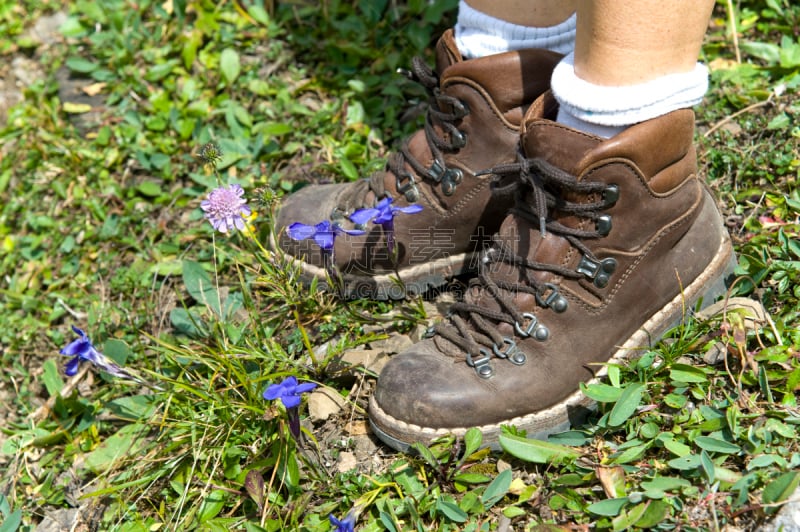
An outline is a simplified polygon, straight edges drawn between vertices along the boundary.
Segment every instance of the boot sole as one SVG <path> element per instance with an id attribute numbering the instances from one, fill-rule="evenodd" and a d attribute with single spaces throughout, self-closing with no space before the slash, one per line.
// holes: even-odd
<path id="1" fill-rule="evenodd" d="M 705 308 L 727 292 L 726 280 L 737 265 L 730 239 L 726 232 L 722 237 L 715 257 L 702 273 L 659 311 L 644 323 L 640 329 L 625 341 L 609 359 L 609 363 L 622 362 L 630 358 L 633 354 L 641 352 L 641 346 L 650 345 L 658 340 L 670 329 L 681 322 L 685 316 L 693 311 L 698 301 L 702 300 L 700 308 Z M 579 389 L 560 402 L 545 410 L 493 424 L 477 427 L 483 435 L 483 445 L 500 451 L 498 439 L 502 425 L 512 425 L 526 431 L 529 438 L 543 440 L 552 434 L 568 430 L 570 426 L 580 424 L 589 412 L 596 409 L 596 403 L 584 395 Z M 369 419 L 372 431 L 384 442 L 397 451 L 408 452 L 412 442 L 428 443 L 434 439 L 451 434 L 462 438 L 469 427 L 445 429 L 438 429 L 418 426 L 394 418 L 383 411 L 372 396 L 369 405 Z M 595 377 L 586 382 L 587 385 L 600 382 L 607 374 L 606 366 L 603 366 Z"/>
<path id="2" fill-rule="evenodd" d="M 395 272 L 378 274 L 370 276 L 346 274 L 342 275 L 343 285 L 343 296 L 348 299 L 402 300 L 409 296 L 415 296 L 445 285 L 453 278 L 457 276 L 476 272 L 481 253 L 472 252 L 455 255 L 422 264 L 408 266 Z M 338 291 L 335 287 L 331 288 L 327 271 L 323 268 L 306 262 L 290 255 L 284 254 L 292 265 L 300 270 L 300 279 L 306 286 L 316 281 L 319 288 L 325 291 Z M 272 235 L 270 239 L 272 249 L 279 250 L 276 240 Z"/>

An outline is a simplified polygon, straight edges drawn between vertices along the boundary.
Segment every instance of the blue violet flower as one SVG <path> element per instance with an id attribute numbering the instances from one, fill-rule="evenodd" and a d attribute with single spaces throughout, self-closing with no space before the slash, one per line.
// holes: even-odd
<path id="1" fill-rule="evenodd" d="M 68 376 L 74 376 L 78 371 L 81 361 L 88 361 L 96 367 L 116 377 L 137 381 L 138 380 L 104 355 L 95 348 L 87 334 L 79 328 L 73 325 L 72 329 L 79 337 L 58 352 L 63 355 L 72 357 L 66 364 L 64 373 Z"/>
<path id="2" fill-rule="evenodd" d="M 351 511 L 343 520 L 339 520 L 331 514 L 329 515 L 329 519 L 331 523 L 334 527 L 333 532 L 354 532 L 355 522 L 355 517 Z"/>
<path id="3" fill-rule="evenodd" d="M 280 399 L 286 408 L 297 408 L 301 402 L 300 395 L 303 393 L 309 392 L 318 386 L 314 383 L 298 383 L 296 376 L 290 376 L 280 383 L 269 385 L 263 393 L 264 399 L 271 400 Z"/>
<path id="4" fill-rule="evenodd" d="M 264 399 L 271 400 L 280 399 L 286 409 L 289 425 L 290 432 L 296 441 L 300 441 L 301 431 L 298 408 L 301 401 L 300 394 L 312 391 L 318 385 L 314 383 L 298 383 L 297 378 L 293 376 L 289 376 L 280 383 L 269 385 L 263 393 Z"/>
<path id="5" fill-rule="evenodd" d="M 357 210 L 349 217 L 352 222 L 358 225 L 364 225 L 371 220 L 375 224 L 381 225 L 387 241 L 387 246 L 390 252 L 393 252 L 394 246 L 394 218 L 398 213 L 411 214 L 417 213 L 424 209 L 422 206 L 417 204 L 412 204 L 406 207 L 400 207 L 392 206 L 393 198 L 387 197 L 379 201 L 377 205 L 373 208 L 366 208 Z"/>
<path id="6" fill-rule="evenodd" d="M 298 222 L 289 225 L 287 229 L 287 235 L 294 240 L 300 241 L 308 239 L 313 239 L 316 244 L 325 252 L 332 252 L 335 244 L 335 239 L 339 234 L 358 235 L 364 234 L 364 230 L 347 230 L 326 220 L 314 225 L 309 225 Z"/>

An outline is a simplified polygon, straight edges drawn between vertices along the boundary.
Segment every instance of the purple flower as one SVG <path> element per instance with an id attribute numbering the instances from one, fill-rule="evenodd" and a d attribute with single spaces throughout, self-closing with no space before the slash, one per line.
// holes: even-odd
<path id="1" fill-rule="evenodd" d="M 243 197 L 244 191 L 240 185 L 234 184 L 227 187 L 223 186 L 216 188 L 210 192 L 207 199 L 201 202 L 201 209 L 205 212 L 204 216 L 209 220 L 215 230 L 226 233 L 231 229 L 235 228 L 241 231 L 246 227 L 244 218 L 251 215 L 251 209 L 246 205 L 246 201 Z"/>
<path id="2" fill-rule="evenodd" d="M 300 403 L 300 394 L 309 392 L 318 386 L 314 383 L 306 383 L 298 384 L 297 378 L 293 376 L 289 376 L 283 381 L 277 384 L 271 384 L 263 393 L 264 399 L 271 400 L 280 399 L 287 409 L 293 409 L 298 407 Z"/>
<path id="3" fill-rule="evenodd" d="M 364 225 L 372 219 L 373 223 L 381 225 L 387 240 L 387 246 L 391 252 L 394 246 L 394 218 L 397 213 L 413 214 L 421 211 L 423 207 L 417 204 L 412 204 L 406 207 L 396 207 L 391 205 L 393 198 L 387 197 L 379 201 L 375 208 L 366 208 L 357 210 L 349 217 L 352 222 L 358 225 Z"/>
<path id="4" fill-rule="evenodd" d="M 339 520 L 331 514 L 329 515 L 329 519 L 331 523 L 334 527 L 333 532 L 354 532 L 355 521 L 355 517 L 352 512 L 349 512 L 343 520 Z"/>
<path id="5" fill-rule="evenodd" d="M 88 361 L 98 368 L 114 376 L 139 382 L 138 380 L 105 356 L 94 347 L 91 341 L 84 331 L 73 325 L 72 329 L 79 337 L 60 350 L 60 354 L 73 357 L 65 366 L 65 374 L 68 376 L 74 376 L 78 371 L 79 365 L 82 360 Z"/>
<path id="6" fill-rule="evenodd" d="M 314 225 L 309 225 L 297 222 L 292 224 L 287 227 L 287 235 L 294 240 L 305 240 L 310 238 L 325 252 L 332 252 L 334 245 L 336 236 L 340 234 L 359 235 L 365 234 L 363 230 L 347 230 L 326 220 Z"/>

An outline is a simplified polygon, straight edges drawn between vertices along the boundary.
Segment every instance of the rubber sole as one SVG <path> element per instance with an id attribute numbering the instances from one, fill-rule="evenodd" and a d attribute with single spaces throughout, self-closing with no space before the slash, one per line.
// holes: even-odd
<path id="1" fill-rule="evenodd" d="M 341 275 L 343 294 L 345 299 L 403 300 L 407 297 L 423 294 L 429 290 L 443 286 L 456 276 L 477 272 L 481 254 L 474 252 L 449 256 L 433 261 L 404 267 L 395 272 L 370 275 L 361 275 L 345 274 Z M 285 253 L 285 258 L 300 270 L 300 280 L 307 285 L 316 280 L 318 288 L 327 291 L 338 291 L 338 287 L 331 287 L 329 273 L 323 268 L 309 263 Z M 276 250 L 280 249 L 275 240 L 271 235 L 271 247 Z"/>
<path id="2" fill-rule="evenodd" d="M 702 300 L 700 308 L 708 306 L 727 291 L 726 282 L 736 266 L 731 242 L 726 233 L 722 237 L 715 257 L 702 273 L 659 311 L 648 319 L 639 330 L 626 340 L 609 359 L 610 363 L 626 361 L 634 353 L 641 352 L 640 348 L 656 341 L 694 310 L 697 303 Z M 512 425 L 526 431 L 529 438 L 546 439 L 549 435 L 567 430 L 570 426 L 579 424 L 589 412 L 596 409 L 596 404 L 578 389 L 562 401 L 545 410 L 487 425 L 477 427 L 483 435 L 483 445 L 496 450 L 500 449 L 498 440 L 502 425 Z M 461 438 L 470 427 L 441 429 L 419 426 L 394 418 L 381 409 L 372 395 L 369 405 L 369 419 L 372 430 L 383 442 L 398 451 L 406 452 L 413 442 L 428 443 L 437 438 L 452 434 Z M 586 384 L 597 383 L 606 376 L 606 365 Z"/>

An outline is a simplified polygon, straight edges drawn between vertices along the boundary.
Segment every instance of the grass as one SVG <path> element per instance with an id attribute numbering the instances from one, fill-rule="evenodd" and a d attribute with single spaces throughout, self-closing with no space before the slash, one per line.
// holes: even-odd
<path id="1" fill-rule="evenodd" d="M 302 181 L 348 181 L 380 167 L 390 147 L 418 124 L 404 117 L 408 99 L 425 97 L 393 74 L 416 54 L 430 58 L 431 44 L 453 21 L 455 2 L 265 3 L 0 0 L 0 54 L 7 73 L 15 57 L 36 61 L 44 73 L 23 89 L 23 100 L 9 109 L 0 136 L 0 240 L 2 244 L 2 404 L 0 530 L 32 530 L 46 517 L 63 518 L 71 507 L 101 530 L 327 530 L 331 513 L 341 519 L 355 507 L 359 530 L 495 530 L 511 522 L 516 529 L 750 529 L 771 518 L 800 482 L 798 436 L 800 248 L 798 244 L 799 168 L 800 9 L 786 1 L 719 3 L 702 54 L 713 70 L 711 90 L 697 117 L 700 164 L 723 209 L 740 258 L 737 282 L 730 295 L 764 303 L 765 315 L 738 306 L 725 316 L 685 322 L 627 366 L 612 366 L 605 382 L 585 389 L 601 406 L 587 424 L 542 443 L 523 439 L 510 428 L 503 436 L 504 453 L 482 450 L 476 432 L 459 442 L 444 440 L 409 456 L 371 449 L 372 461 L 342 473 L 333 466 L 358 444 L 366 394 L 375 376 L 340 368 L 335 358 L 348 350 L 425 327 L 432 305 L 422 300 L 344 303 L 300 285 L 295 272 L 261 245 L 270 230 L 270 211 Z M 263 400 L 262 390 L 291 374 L 326 387 L 347 402 L 342 414 L 326 422 L 303 422 L 302 444 L 292 438 L 285 407 Z M 251 233 L 215 236 L 199 210 L 199 201 L 220 182 L 242 184 L 257 212 Z M 84 365 L 76 378 L 65 378 L 58 350 L 72 340 L 71 323 L 86 329 L 100 350 L 153 387 L 113 379 Z M 60 44 L 44 45 L 27 33 L 37 20 L 58 10 L 68 14 Z M 198 159 L 200 147 L 213 140 L 225 155 L 214 167 Z"/>

